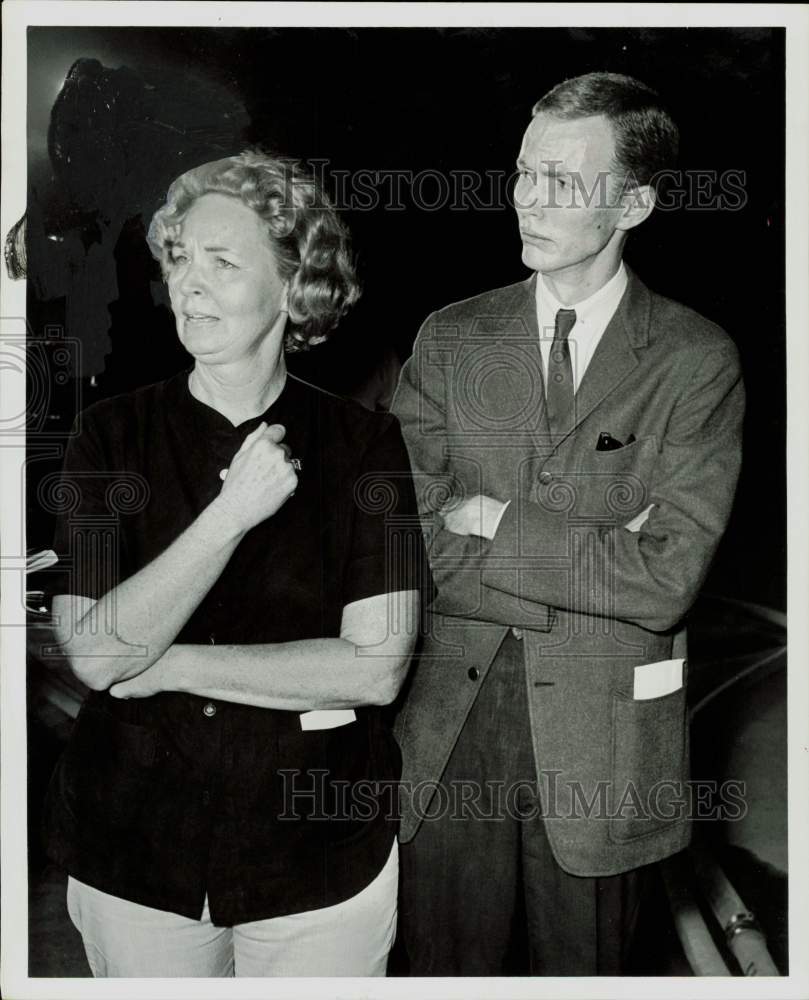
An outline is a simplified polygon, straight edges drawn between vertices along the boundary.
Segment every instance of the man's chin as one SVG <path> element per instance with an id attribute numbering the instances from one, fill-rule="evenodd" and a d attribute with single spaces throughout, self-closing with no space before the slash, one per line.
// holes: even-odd
<path id="1" fill-rule="evenodd" d="M 536 246 L 524 243 L 522 253 L 522 261 L 529 269 L 539 272 L 543 272 L 552 268 L 552 262 L 549 255 L 541 250 Z"/>

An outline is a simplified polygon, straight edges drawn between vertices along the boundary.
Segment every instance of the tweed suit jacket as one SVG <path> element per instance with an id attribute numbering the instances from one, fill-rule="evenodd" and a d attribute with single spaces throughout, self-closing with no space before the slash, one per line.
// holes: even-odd
<path id="1" fill-rule="evenodd" d="M 427 635 L 395 725 L 403 754 L 401 840 L 413 839 L 425 817 L 458 806 L 457 790 L 437 787 L 450 755 L 508 627 L 523 629 L 528 699 L 542 813 L 556 861 L 569 873 L 590 876 L 614 874 L 666 857 L 688 844 L 692 804 L 688 784 L 687 661 L 682 688 L 647 700 L 635 699 L 634 668 L 686 656 L 684 618 L 697 595 L 729 516 L 740 466 L 744 394 L 736 348 L 724 331 L 686 307 L 653 293 L 630 271 L 627 289 L 586 370 L 567 421 L 552 431 L 547 424 L 535 300 L 536 277 L 451 305 L 426 319 L 404 369 L 393 405 L 408 446 L 437 595 L 430 608 Z M 493 540 L 450 533 L 437 512 L 449 498 L 477 494 L 509 502 Z M 596 448 L 602 432 L 622 445 L 610 451 Z"/>

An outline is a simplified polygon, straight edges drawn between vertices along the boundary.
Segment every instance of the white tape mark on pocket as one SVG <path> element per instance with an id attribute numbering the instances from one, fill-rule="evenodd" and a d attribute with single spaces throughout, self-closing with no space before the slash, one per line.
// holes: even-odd
<path id="1" fill-rule="evenodd" d="M 675 692 L 682 687 L 684 659 L 673 659 L 634 667 L 634 700 L 644 700 L 658 697 Z"/>
<path id="2" fill-rule="evenodd" d="M 330 729 L 346 725 L 356 720 L 356 715 L 354 709 L 344 710 L 315 710 L 300 714 L 301 727 L 303 731 Z"/>

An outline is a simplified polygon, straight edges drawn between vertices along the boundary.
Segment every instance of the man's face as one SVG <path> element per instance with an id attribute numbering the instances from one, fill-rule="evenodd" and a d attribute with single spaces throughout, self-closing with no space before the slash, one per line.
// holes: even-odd
<path id="1" fill-rule="evenodd" d="M 613 174 L 614 138 L 612 128 L 607 118 L 601 115 L 563 121 L 541 112 L 533 118 L 524 136 L 518 161 L 519 176 L 515 189 L 515 203 L 523 246 L 522 259 L 533 270 L 580 283 L 606 263 L 611 264 L 619 258 L 623 234 L 615 228 L 623 210 L 616 202 L 621 179 Z"/>

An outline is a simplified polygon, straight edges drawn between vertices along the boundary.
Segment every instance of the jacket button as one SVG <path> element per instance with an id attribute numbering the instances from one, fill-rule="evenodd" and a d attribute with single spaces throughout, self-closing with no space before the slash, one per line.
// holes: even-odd
<path id="1" fill-rule="evenodd" d="M 203 713 L 205 716 L 210 718 L 216 715 L 217 709 L 213 703 L 209 702 L 204 705 L 203 709 Z"/>
<path id="2" fill-rule="evenodd" d="M 475 681 L 479 678 L 480 674 L 478 668 L 474 667 L 470 667 L 468 671 L 468 676 L 470 680 Z"/>
<path id="3" fill-rule="evenodd" d="M 538 475 L 539 482 L 543 485 L 548 485 L 552 482 L 554 478 L 553 474 L 547 471 L 543 471 Z"/>

